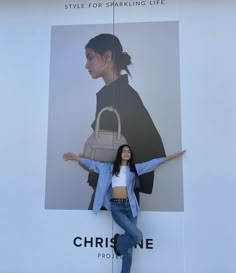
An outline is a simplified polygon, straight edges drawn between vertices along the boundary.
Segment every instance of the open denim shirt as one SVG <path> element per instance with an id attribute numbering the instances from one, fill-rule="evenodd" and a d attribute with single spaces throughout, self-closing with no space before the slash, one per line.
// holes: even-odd
<path id="1" fill-rule="evenodd" d="M 95 195 L 93 207 L 93 211 L 96 215 L 103 205 L 109 212 L 111 208 L 110 200 L 112 197 L 112 183 L 111 185 L 112 177 L 113 163 L 103 162 L 93 160 L 86 158 L 80 158 L 80 163 L 84 165 L 89 169 L 94 172 L 99 173 L 99 176 Z M 130 206 L 132 211 L 133 217 L 137 216 L 140 210 L 134 191 L 135 177 L 135 173 L 130 171 L 129 167 L 126 174 L 127 176 L 127 189 Z M 153 159 L 142 163 L 136 163 L 135 165 L 138 175 L 142 175 L 142 174 L 150 172 L 157 168 L 159 165 L 165 162 L 165 157 Z"/>

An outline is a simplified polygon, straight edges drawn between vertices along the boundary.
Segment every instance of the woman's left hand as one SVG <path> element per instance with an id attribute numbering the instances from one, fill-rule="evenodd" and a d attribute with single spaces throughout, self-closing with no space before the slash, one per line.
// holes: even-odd
<path id="1" fill-rule="evenodd" d="M 186 151 L 187 150 L 182 150 L 184 151 L 181 151 L 177 153 L 167 156 L 165 158 L 166 161 L 171 160 L 175 158 L 177 158 L 183 155 Z"/>

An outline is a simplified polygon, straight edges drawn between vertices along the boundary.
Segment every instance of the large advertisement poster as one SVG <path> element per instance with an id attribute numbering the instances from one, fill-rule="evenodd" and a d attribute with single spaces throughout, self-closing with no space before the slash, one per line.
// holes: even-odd
<path id="1" fill-rule="evenodd" d="M 75 164 L 70 164 L 63 162 L 62 157 L 63 152 L 71 151 L 77 154 L 85 152 L 85 144 L 90 135 L 95 131 L 103 130 L 116 131 L 120 128 L 119 136 L 113 136 L 112 145 L 128 143 L 134 151 L 136 162 L 142 162 L 181 150 L 180 86 L 179 73 L 179 34 L 177 21 L 165 21 L 167 22 L 109 24 L 95 25 L 52 26 L 51 35 L 50 80 L 47 166 L 46 189 L 46 209 L 91 209 L 92 203 L 91 199 L 96 186 L 97 176 L 93 173 L 88 173 Z M 149 194 L 152 188 L 150 180 L 154 182 L 152 195 L 140 193 L 140 202 L 142 210 L 155 211 L 183 211 L 183 188 L 181 159 L 167 165 L 160 167 L 156 173 L 150 173 L 141 177 L 146 185 L 150 187 Z M 123 69 L 120 78 L 106 83 L 106 79 L 96 75 L 98 67 L 88 67 L 85 48 L 91 39 L 94 39 L 95 47 L 99 48 L 104 43 L 112 43 L 114 50 L 118 51 L 117 44 L 122 47 L 123 54 L 129 57 L 131 63 L 128 67 L 130 75 Z M 116 113 L 110 111 L 107 107 L 113 107 Z M 98 160 L 107 159 L 99 156 Z M 114 41 L 114 36 L 120 40 Z M 106 151 L 102 150 L 103 157 Z"/>

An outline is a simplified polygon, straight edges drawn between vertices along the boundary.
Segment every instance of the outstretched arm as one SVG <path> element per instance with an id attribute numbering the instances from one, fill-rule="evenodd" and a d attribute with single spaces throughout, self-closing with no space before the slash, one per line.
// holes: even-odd
<path id="1" fill-rule="evenodd" d="M 68 152 L 64 154 L 63 155 L 63 159 L 66 161 L 71 160 L 69 161 L 74 161 L 78 162 L 81 167 L 88 171 L 93 171 L 97 173 L 99 173 L 101 169 L 104 165 L 105 164 L 111 164 L 106 162 L 101 162 L 84 157 L 84 155 L 83 154 L 79 154 L 78 156 L 72 153 Z"/>
<path id="2" fill-rule="evenodd" d="M 79 162 L 81 157 L 84 157 L 82 156 L 84 155 L 80 154 L 77 156 L 74 154 L 70 152 L 66 152 L 68 153 L 63 154 L 63 159 L 66 161 L 70 161 L 68 160 L 75 161 Z"/>
<path id="3" fill-rule="evenodd" d="M 165 162 L 166 162 L 175 158 L 177 158 L 181 156 L 185 153 L 185 149 L 184 151 L 179 152 L 165 157 L 157 158 L 141 163 L 136 163 L 135 165 L 138 175 L 144 174 L 154 170 L 160 165 Z"/>
<path id="4" fill-rule="evenodd" d="M 184 150 L 179 152 L 165 157 L 165 161 L 168 161 L 179 157 L 183 155 L 186 151 L 187 150 Z"/>
<path id="5" fill-rule="evenodd" d="M 82 154 L 80 154 L 77 156 L 74 154 L 70 152 L 66 152 L 68 153 L 63 154 L 63 158 L 65 161 L 69 161 L 69 160 L 73 161 L 77 161 L 81 167 L 87 171 L 90 171 L 87 167 L 80 162 L 80 158 L 85 156 Z"/>

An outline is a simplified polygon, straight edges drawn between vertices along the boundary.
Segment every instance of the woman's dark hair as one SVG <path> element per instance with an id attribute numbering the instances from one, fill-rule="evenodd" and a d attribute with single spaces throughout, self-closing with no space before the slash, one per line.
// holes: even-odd
<path id="1" fill-rule="evenodd" d="M 103 55 L 106 51 L 110 50 L 112 53 L 112 59 L 114 64 L 119 72 L 122 70 L 124 70 L 131 76 L 128 66 L 129 65 L 131 64 L 131 58 L 129 54 L 125 52 L 123 52 L 123 48 L 119 40 L 115 35 L 111 34 L 101 34 L 97 36 L 96 36 L 90 40 L 89 41 L 85 47 L 85 48 L 89 48 L 94 50 L 97 54 Z"/>
<path id="2" fill-rule="evenodd" d="M 128 166 L 130 167 L 130 171 L 135 172 L 135 168 L 133 154 L 132 150 L 129 145 L 125 144 L 124 144 L 120 146 L 117 151 L 116 158 L 113 165 L 112 175 L 114 175 L 118 176 L 118 175 L 120 171 L 121 162 L 122 160 L 121 155 L 124 147 L 128 147 L 131 153 L 131 156 L 129 161 L 128 162 Z"/>

